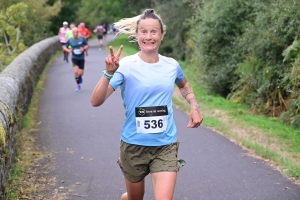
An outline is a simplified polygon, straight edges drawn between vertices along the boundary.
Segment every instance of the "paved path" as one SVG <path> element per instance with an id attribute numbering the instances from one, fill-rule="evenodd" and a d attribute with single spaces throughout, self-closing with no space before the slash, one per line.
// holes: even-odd
<path id="1" fill-rule="evenodd" d="M 41 95 L 39 118 L 41 122 L 39 141 L 44 151 L 52 153 L 51 161 L 55 167 L 51 175 L 57 179 L 56 189 L 61 188 L 61 193 L 66 193 L 68 198 L 72 200 L 117 200 L 125 190 L 125 185 L 119 168 L 117 164 L 120 133 L 124 118 L 124 112 L 119 89 L 100 107 L 95 108 L 91 106 L 90 99 L 93 89 L 101 76 L 101 72 L 104 68 L 105 51 L 98 51 L 96 40 L 91 40 L 90 44 L 89 55 L 86 59 L 85 73 L 81 92 L 75 92 L 76 83 L 73 77 L 72 68 L 69 63 L 64 62 L 62 56 L 55 60 L 48 71 L 44 90 Z M 247 152 L 224 137 L 210 130 L 203 127 L 196 129 L 187 129 L 188 117 L 184 112 L 175 109 L 174 113 L 178 128 L 180 144 L 179 157 L 184 159 L 187 164 L 180 170 L 173 200 L 255 200 L 300 200 L 300 186 L 292 184 L 289 180 L 283 177 L 278 171 L 274 170 L 263 161 L 247 156 Z M 153 199 L 150 175 L 146 179 L 146 189 L 145 200 Z"/>

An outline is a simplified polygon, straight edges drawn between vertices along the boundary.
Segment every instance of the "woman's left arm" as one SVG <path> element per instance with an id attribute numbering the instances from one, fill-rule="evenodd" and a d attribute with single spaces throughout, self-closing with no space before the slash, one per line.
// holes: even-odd
<path id="1" fill-rule="evenodd" d="M 200 108 L 196 100 L 195 95 L 186 77 L 183 78 L 185 79 L 181 82 L 176 84 L 180 91 L 180 92 L 182 95 L 188 102 L 191 106 L 191 109 L 189 117 L 189 122 L 187 126 L 189 128 L 197 128 L 202 123 L 203 119 L 200 109 Z"/>

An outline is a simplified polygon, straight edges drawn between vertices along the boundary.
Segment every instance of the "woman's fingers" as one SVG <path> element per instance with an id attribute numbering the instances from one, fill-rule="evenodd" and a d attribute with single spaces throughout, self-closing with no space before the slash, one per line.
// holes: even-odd
<path id="1" fill-rule="evenodd" d="M 112 46 L 109 47 L 110 52 L 108 56 L 105 59 L 105 60 L 107 67 L 110 67 L 109 71 L 115 71 L 119 66 L 119 58 L 121 54 L 123 49 L 123 45 L 121 45 L 116 55 L 114 55 L 114 52 Z"/>
<path id="2" fill-rule="evenodd" d="M 105 62 L 109 65 L 111 66 L 112 64 L 112 58 L 109 56 L 105 58 Z"/>
<path id="3" fill-rule="evenodd" d="M 116 57 L 119 58 L 121 54 L 123 49 L 123 45 L 121 45 L 117 53 Z"/>
<path id="4" fill-rule="evenodd" d="M 191 115 L 187 126 L 189 128 L 198 128 L 201 124 L 203 120 L 203 118 L 201 115 L 200 118 L 196 117 L 196 118 L 192 116 Z"/>
<path id="5" fill-rule="evenodd" d="M 114 58 L 114 54 L 112 46 L 109 47 L 110 51 L 110 56 Z"/>

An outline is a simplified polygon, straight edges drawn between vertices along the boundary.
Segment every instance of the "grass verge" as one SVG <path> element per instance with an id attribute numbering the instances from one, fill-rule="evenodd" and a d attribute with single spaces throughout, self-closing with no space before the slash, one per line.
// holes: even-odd
<path id="1" fill-rule="evenodd" d="M 203 125 L 225 136 L 237 144 L 242 146 L 250 151 L 252 156 L 257 156 L 267 161 L 272 166 L 280 171 L 284 175 L 298 183 L 300 183 L 300 130 L 294 129 L 279 122 L 278 122 L 276 118 L 270 118 L 263 116 L 253 115 L 246 106 L 231 102 L 219 96 L 208 94 L 199 78 L 199 73 L 198 68 L 184 62 L 180 62 L 184 72 L 193 88 L 201 108 L 202 113 L 204 117 Z M 137 49 L 135 45 L 128 42 L 128 38 L 125 36 L 120 36 L 112 42 L 108 44 L 117 50 L 120 45 L 124 45 L 123 55 L 130 55 L 136 53 Z M 188 112 L 190 108 L 185 99 L 180 94 L 176 88 L 173 97 L 173 103 L 179 108 Z"/>
<path id="2" fill-rule="evenodd" d="M 34 163 L 35 164 L 39 165 L 41 160 L 49 155 L 42 154 L 38 149 L 35 142 L 36 140 L 35 133 L 38 132 L 38 126 L 39 124 L 37 120 L 39 105 L 39 94 L 43 89 L 45 79 L 45 75 L 49 67 L 52 62 L 56 57 L 61 55 L 61 52 L 57 52 L 56 54 L 52 56 L 44 71 L 40 76 L 37 84 L 27 112 L 23 119 L 23 126 L 22 130 L 18 131 L 15 137 L 16 143 L 17 152 L 16 161 L 12 166 L 11 172 L 8 177 L 5 186 L 5 200 L 30 199 L 35 192 L 44 188 L 46 186 L 41 183 L 45 179 L 39 179 L 42 177 L 36 177 L 37 173 L 33 168 Z"/>
<path id="3" fill-rule="evenodd" d="M 286 176 L 299 183 L 300 175 L 300 137 L 299 130 L 292 128 L 277 121 L 277 119 L 252 114 L 245 106 L 231 102 L 221 97 L 208 94 L 197 79 L 197 71 L 196 67 L 190 66 L 188 68 L 186 63 L 181 63 L 182 67 L 192 86 L 196 93 L 196 97 L 199 102 L 205 119 L 203 125 L 213 129 L 229 138 L 238 144 L 248 149 L 256 155 L 259 156 L 267 161 L 274 167 L 280 171 Z M 177 96 L 173 97 L 178 100 L 180 98 L 178 94 Z"/>

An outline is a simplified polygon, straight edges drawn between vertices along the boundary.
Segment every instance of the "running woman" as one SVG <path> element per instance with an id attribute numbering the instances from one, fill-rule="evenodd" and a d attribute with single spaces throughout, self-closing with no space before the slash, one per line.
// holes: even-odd
<path id="1" fill-rule="evenodd" d="M 58 34 L 60 42 L 62 45 L 63 46 L 65 45 L 68 39 L 65 37 L 66 33 L 70 30 L 68 27 L 68 22 L 64 21 L 63 23 L 63 27 L 60 28 Z M 68 61 L 68 52 L 64 51 L 64 59 L 67 63 Z"/>
<path id="2" fill-rule="evenodd" d="M 129 34 L 139 45 L 140 51 L 133 55 L 125 57 L 119 61 L 123 46 L 121 46 L 116 54 L 113 51 L 112 47 L 110 47 L 110 54 L 105 58 L 106 69 L 102 73 L 103 75 L 95 87 L 91 97 L 91 104 L 94 106 L 101 106 L 109 96 L 119 87 L 120 87 L 125 109 L 126 117 L 122 130 L 120 145 L 120 154 L 118 163 L 124 176 L 127 192 L 121 196 L 121 200 L 142 200 L 145 192 L 145 177 L 151 172 L 155 200 L 172 200 L 178 172 L 180 167 L 180 163 L 177 157 L 179 144 L 176 126 L 173 116 L 172 97 L 175 83 L 182 95 L 189 103 L 191 108 L 187 128 L 195 128 L 199 127 L 203 119 L 201 112 L 193 91 L 178 62 L 172 58 L 163 56 L 158 53 L 159 47 L 166 33 L 166 27 L 163 23 L 159 15 L 156 14 L 153 9 L 146 9 L 141 15 L 131 18 L 126 18 L 115 23 L 119 33 Z"/>
<path id="3" fill-rule="evenodd" d="M 89 46 L 85 38 L 81 36 L 79 36 L 79 33 L 78 28 L 74 27 L 72 30 L 73 34 L 73 37 L 69 39 L 65 45 L 63 47 L 64 51 L 66 51 L 70 53 L 72 53 L 72 61 L 75 79 L 77 84 L 77 86 L 75 90 L 77 92 L 81 90 L 82 78 L 82 77 L 84 73 L 84 68 L 85 62 L 84 58 L 85 58 L 84 52 L 89 48 Z M 67 48 L 70 46 L 72 48 Z"/>

